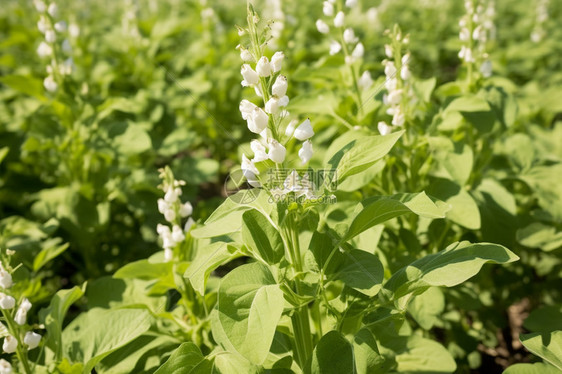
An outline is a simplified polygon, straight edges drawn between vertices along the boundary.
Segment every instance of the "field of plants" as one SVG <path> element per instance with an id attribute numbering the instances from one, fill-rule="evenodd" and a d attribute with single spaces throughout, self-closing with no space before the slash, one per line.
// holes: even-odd
<path id="1" fill-rule="evenodd" d="M 478 373 L 539 374 L 562 373 L 562 4 L 559 0 L 103 0 L 3 0 L 0 13 L 0 374 L 197 374 L 279 374 Z"/>

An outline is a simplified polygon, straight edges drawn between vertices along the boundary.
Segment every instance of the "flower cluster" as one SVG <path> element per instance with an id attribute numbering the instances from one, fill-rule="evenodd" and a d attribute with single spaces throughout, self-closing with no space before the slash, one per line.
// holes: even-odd
<path id="1" fill-rule="evenodd" d="M 337 0 L 329 0 L 323 2 L 323 12 L 324 16 L 329 17 L 335 29 L 334 38 L 330 43 L 330 55 L 334 55 L 340 53 L 340 51 L 344 53 L 346 63 L 351 64 L 363 57 L 365 50 L 363 44 L 360 42 L 353 29 L 345 26 L 346 15 L 342 7 L 339 7 Z M 331 28 L 328 23 L 321 19 L 317 19 L 316 24 L 317 30 L 323 34 L 330 34 Z M 345 7 L 352 8 L 357 5 L 357 0 L 345 0 Z"/>
<path id="2" fill-rule="evenodd" d="M 289 98 L 286 94 L 288 87 L 288 80 L 281 72 L 283 62 L 285 57 L 282 51 L 275 52 L 270 59 L 264 55 L 264 44 L 259 43 L 260 36 L 257 30 L 259 20 L 256 14 L 251 11 L 249 18 L 249 29 L 239 29 L 239 35 L 249 34 L 253 43 L 249 49 L 239 45 L 240 55 L 244 63 L 241 68 L 242 86 L 254 88 L 257 95 L 262 98 L 264 107 L 259 106 L 246 99 L 242 100 L 239 107 L 242 118 L 247 121 L 247 126 L 250 131 L 261 136 L 252 141 L 250 146 L 254 155 L 252 159 L 243 154 L 241 167 L 244 175 L 249 184 L 254 187 L 260 187 L 259 174 L 257 163 L 270 161 L 276 164 L 283 164 L 287 154 L 286 145 L 293 137 L 303 143 L 298 153 L 303 165 L 308 163 L 314 153 L 310 139 L 314 134 L 310 120 L 306 119 L 297 128 L 298 120 L 294 119 L 287 124 L 282 138 L 281 127 L 290 114 L 285 108 L 289 102 Z"/>
<path id="3" fill-rule="evenodd" d="M 387 92 L 383 97 L 384 104 L 388 106 L 386 113 L 392 117 L 391 126 L 382 121 L 378 123 L 378 129 L 382 136 L 391 133 L 393 126 L 400 127 L 404 126 L 406 119 L 406 113 L 405 109 L 407 100 L 411 95 L 411 88 L 409 81 L 411 75 L 408 64 L 411 57 L 410 52 L 402 53 L 403 47 L 409 44 L 409 35 L 403 36 L 399 27 L 396 24 L 392 32 L 386 29 L 385 34 L 389 35 L 391 40 L 390 44 L 385 44 L 384 48 L 387 59 L 382 61 L 386 78 L 385 85 Z"/>
<path id="4" fill-rule="evenodd" d="M 3 352 L 10 354 L 18 351 L 18 345 L 23 344 L 24 349 L 31 350 L 38 347 L 42 337 L 27 327 L 27 315 L 32 306 L 31 302 L 25 297 L 18 303 L 9 291 L 13 284 L 11 272 L 14 270 L 7 266 L 5 267 L 3 263 L 0 263 L 0 287 L 2 291 L 0 293 L 0 310 L 4 319 L 8 326 L 1 325 L 0 329 L 7 332 L 2 345 Z M 0 373 L 11 373 L 12 369 L 11 364 L 7 361 L 2 359 L 0 362 Z M 9 257 L 13 252 L 7 250 L 9 262 Z M 15 308 L 15 314 L 12 312 Z"/>
<path id="5" fill-rule="evenodd" d="M 165 219 L 170 225 L 157 224 L 157 231 L 162 241 L 162 245 L 164 249 L 164 258 L 166 262 L 173 260 L 173 251 L 176 246 L 185 240 L 185 233 L 189 231 L 194 223 L 193 219 L 190 217 L 193 211 L 193 208 L 190 202 L 182 203 L 180 199 L 182 192 L 181 186 L 185 185 L 185 181 L 175 180 L 171 170 L 167 167 L 159 170 L 160 176 L 163 182 L 159 187 L 164 191 L 164 198 L 158 199 L 158 211 L 163 214 Z M 185 224 L 181 224 L 186 217 L 187 219 Z"/>
<path id="6" fill-rule="evenodd" d="M 44 40 L 39 45 L 37 51 L 39 57 L 46 59 L 52 59 L 46 69 L 48 74 L 43 83 L 46 90 L 50 92 L 55 92 L 65 76 L 70 75 L 74 69 L 74 62 L 71 56 L 72 52 L 72 48 L 69 39 L 65 36 L 69 35 L 75 37 L 79 34 L 79 28 L 75 25 L 67 26 L 66 22 L 58 19 L 59 10 L 57 4 L 53 2 L 48 5 L 42 0 L 34 0 L 35 9 L 41 14 L 37 25 L 39 30 L 44 36 Z"/>
<path id="7" fill-rule="evenodd" d="M 493 23 L 493 19 L 495 12 L 493 5 L 489 7 L 485 10 L 482 0 L 467 0 L 464 2 L 466 13 L 459 22 L 460 30 L 459 37 L 463 44 L 458 54 L 459 58 L 465 62 L 471 71 L 473 64 L 480 64 L 480 70 L 483 76 L 488 77 L 492 74 L 492 65 L 488 58 L 486 51 L 486 43 L 495 32 L 495 27 Z"/>
<path id="8" fill-rule="evenodd" d="M 538 0 L 536 10 L 536 16 L 535 25 L 531 34 L 531 40 L 535 43 L 539 42 L 546 36 L 546 32 L 544 26 L 549 17 L 548 9 L 550 1 L 548 0 Z"/>

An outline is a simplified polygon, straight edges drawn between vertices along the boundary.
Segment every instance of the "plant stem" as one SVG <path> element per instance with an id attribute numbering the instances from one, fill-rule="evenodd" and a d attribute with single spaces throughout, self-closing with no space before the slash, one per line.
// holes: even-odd
<path id="1" fill-rule="evenodd" d="M 15 325 L 11 315 L 5 310 L 1 310 L 4 318 L 8 326 L 9 331 L 16 340 L 17 340 L 18 344 L 16 350 L 16 354 L 19 360 L 22 364 L 24 368 L 25 374 L 32 374 L 33 372 L 30 367 L 26 352 L 25 352 L 22 340 Z"/>

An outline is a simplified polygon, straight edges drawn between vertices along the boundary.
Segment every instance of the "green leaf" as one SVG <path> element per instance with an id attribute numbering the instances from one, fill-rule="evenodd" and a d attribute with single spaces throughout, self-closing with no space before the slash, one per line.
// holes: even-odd
<path id="1" fill-rule="evenodd" d="M 44 91 L 42 82 L 38 79 L 33 77 L 28 76 L 16 75 L 6 75 L 1 77 L 0 78 L 0 83 L 2 83 L 16 91 L 35 97 L 41 100 L 46 100 L 44 95 Z"/>
<path id="2" fill-rule="evenodd" d="M 548 333 L 536 333 L 524 334 L 520 336 L 520 340 L 525 347 L 534 354 L 542 358 L 562 371 L 562 329 Z"/>
<path id="3" fill-rule="evenodd" d="M 213 334 L 220 344 L 226 347 L 231 347 L 251 362 L 260 366 L 266 359 L 274 337 L 276 327 L 281 317 L 284 306 L 283 294 L 268 268 L 259 262 L 239 266 L 224 277 L 219 287 L 217 308 L 218 314 L 216 321 L 220 326 L 212 326 Z"/>
<path id="4" fill-rule="evenodd" d="M 552 305 L 550 306 L 546 306 L 533 310 L 525 320 L 524 323 L 524 327 L 528 330 L 534 332 L 548 332 L 556 330 L 562 330 L 562 305 Z"/>
<path id="5" fill-rule="evenodd" d="M 536 363 L 532 364 L 516 364 L 508 367 L 502 374 L 560 374 L 560 370 L 557 369 L 553 366 L 547 364 L 541 363 Z"/>
<path id="6" fill-rule="evenodd" d="M 362 328 L 355 334 L 353 342 L 353 350 L 356 368 L 357 373 L 383 373 L 387 371 L 387 364 L 385 358 L 380 354 L 375 336 L 373 332 L 366 328 Z"/>
<path id="7" fill-rule="evenodd" d="M 354 366 L 354 361 L 353 348 L 349 341 L 338 331 L 330 331 L 322 337 L 314 349 L 309 372 L 311 374 L 350 374 L 355 373 Z"/>
<path id="8" fill-rule="evenodd" d="M 382 265 L 377 256 L 368 252 L 361 250 L 354 250 L 344 253 L 345 261 L 335 276 L 336 279 L 343 281 L 345 285 L 358 291 L 368 296 L 373 297 L 379 292 L 384 274 L 384 270 Z"/>
<path id="9" fill-rule="evenodd" d="M 64 319 L 68 310 L 72 304 L 79 300 L 84 294 L 86 284 L 85 282 L 82 288 L 76 286 L 71 289 L 60 290 L 55 294 L 51 300 L 49 307 L 42 309 L 39 313 L 39 318 L 42 323 L 45 324 L 47 332 L 47 345 L 55 354 L 56 359 L 60 361 L 62 354 L 62 349 L 63 345 L 62 340 L 62 328 L 64 323 Z"/>
<path id="10" fill-rule="evenodd" d="M 184 277 L 189 280 L 192 286 L 199 294 L 204 295 L 207 282 L 210 274 L 218 267 L 241 255 L 235 252 L 237 250 L 228 244 L 223 242 L 217 242 L 211 244 L 198 252 L 195 258 L 184 273 Z"/>
<path id="11" fill-rule="evenodd" d="M 280 234 L 270 221 L 259 212 L 255 210 L 244 211 L 243 217 L 242 236 L 244 243 L 255 255 L 271 265 L 279 263 L 283 258 L 285 253 L 283 241 Z"/>
<path id="12" fill-rule="evenodd" d="M 396 358 L 397 366 L 396 371 L 402 373 L 424 373 L 428 374 L 433 373 L 453 373 L 457 367 L 454 359 L 444 346 L 434 341 L 415 335 L 408 337 L 402 350 L 396 350 Z"/>
<path id="13" fill-rule="evenodd" d="M 440 315 L 444 310 L 445 306 L 445 298 L 440 288 L 436 287 L 430 287 L 427 291 L 420 295 L 417 295 L 408 305 L 407 310 L 414 319 L 423 329 L 427 330 L 431 329 L 438 320 Z"/>
<path id="14" fill-rule="evenodd" d="M 235 353 L 230 352 L 218 351 L 215 356 L 213 369 L 212 374 L 263 374 L 263 369 L 259 367 L 254 365 L 246 359 L 240 355 Z"/>
<path id="15" fill-rule="evenodd" d="M 108 135 L 112 140 L 119 153 L 127 156 L 139 154 L 152 149 L 152 141 L 148 133 L 141 125 L 131 122 L 127 123 L 117 122 L 111 125 L 108 129 Z"/>
<path id="16" fill-rule="evenodd" d="M 431 286 L 443 286 L 450 287 L 460 284 L 478 273 L 483 265 L 488 262 L 499 263 L 510 263 L 520 258 L 503 246 L 489 243 L 482 243 L 472 244 L 467 241 L 452 244 L 438 253 L 426 256 L 397 271 L 388 281 L 384 287 L 394 293 L 394 297 L 398 298 L 420 289 L 426 289 Z"/>
<path id="17" fill-rule="evenodd" d="M 211 372 L 213 364 L 203 356 L 199 348 L 193 342 L 188 342 L 182 344 L 174 351 L 170 357 L 154 374 L 207 374 Z"/>
<path id="18" fill-rule="evenodd" d="M 481 221 L 480 212 L 477 204 L 468 192 L 463 188 L 454 182 L 444 179 L 437 179 L 428 189 L 428 194 L 445 202 L 450 205 L 451 209 L 446 213 L 446 217 L 455 223 L 472 230 L 478 230 L 481 226 Z"/>
<path id="19" fill-rule="evenodd" d="M 534 248 L 539 248 L 544 251 L 549 252 L 562 247 L 562 231 L 558 232 L 555 227 L 546 225 L 539 222 L 534 222 L 517 231 L 516 236 L 518 242 L 527 247 Z"/>
<path id="20" fill-rule="evenodd" d="M 39 270 L 50 261 L 58 256 L 64 252 L 69 247 L 69 243 L 58 244 L 58 240 L 53 241 L 53 245 L 49 245 L 42 249 L 33 260 L 33 269 L 36 273 Z"/>
<path id="21" fill-rule="evenodd" d="M 9 152 L 9 147 L 2 147 L 4 148 L 0 148 L 0 165 L 2 162 L 5 158 Z"/>
<path id="22" fill-rule="evenodd" d="M 352 222 L 346 235 L 342 240 L 346 241 L 356 236 L 362 232 L 372 227 L 404 214 L 409 213 L 414 213 L 421 216 L 429 218 L 444 218 L 445 210 L 435 205 L 432 200 L 423 192 L 416 194 L 403 194 L 391 196 L 376 197 L 368 199 L 359 204 L 358 209 L 361 209 Z"/>
<path id="23" fill-rule="evenodd" d="M 162 286 L 174 289 L 175 285 L 173 274 L 173 263 L 155 263 L 145 259 L 146 260 L 139 260 L 128 264 L 117 270 L 113 277 L 117 279 L 129 279 L 152 280 L 158 280 Z"/>
<path id="24" fill-rule="evenodd" d="M 327 167 L 336 170 L 336 175 L 338 183 L 342 182 L 348 177 L 359 173 L 367 169 L 388 153 L 404 132 L 400 131 L 384 136 L 366 136 L 351 141 L 336 152 L 327 163 Z"/>
<path id="25" fill-rule="evenodd" d="M 85 366 L 83 370 L 83 374 L 90 373 L 97 363 L 110 354 L 140 336 L 150 328 L 151 318 L 147 310 L 133 309 L 125 309 L 109 310 L 94 308 L 80 315 L 67 326 L 62 334 L 63 348 L 64 355 L 73 362 L 84 362 Z"/>

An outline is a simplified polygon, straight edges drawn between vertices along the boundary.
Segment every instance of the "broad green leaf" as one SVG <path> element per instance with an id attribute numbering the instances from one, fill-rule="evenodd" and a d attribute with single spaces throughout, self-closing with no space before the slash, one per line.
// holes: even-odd
<path id="1" fill-rule="evenodd" d="M 157 288 L 154 297 L 150 292 L 155 285 L 155 281 L 148 281 L 137 279 L 117 279 L 109 276 L 105 276 L 94 280 L 90 282 L 86 290 L 87 308 L 109 308 L 132 307 L 147 308 L 155 314 L 165 309 L 166 301 L 165 293 L 170 287 L 162 289 Z"/>
<path id="2" fill-rule="evenodd" d="M 328 275 L 336 272 L 338 267 L 344 262 L 344 256 L 337 247 L 336 244 L 330 235 L 326 233 L 322 233 L 315 231 L 312 236 L 309 246 L 309 249 L 313 256 L 315 264 L 315 266 L 309 266 L 309 268 L 316 268 L 315 271 L 324 270 L 324 273 Z M 307 259 L 306 254 L 304 259 Z"/>
<path id="3" fill-rule="evenodd" d="M 30 76 L 14 75 L 5 75 L 0 78 L 0 83 L 2 83 L 16 91 L 35 97 L 41 100 L 46 100 L 44 93 L 44 89 L 41 80 Z"/>
<path id="4" fill-rule="evenodd" d="M 33 269 L 36 273 L 39 270 L 50 261 L 58 256 L 64 252 L 69 247 L 69 243 L 58 244 L 58 240 L 56 239 L 51 242 L 53 245 L 48 245 L 43 248 L 36 256 L 33 261 Z M 44 244 L 48 244 L 47 240 Z"/>
<path id="5" fill-rule="evenodd" d="M 459 185 L 449 180 L 443 179 L 437 179 L 428 189 L 428 194 L 445 202 L 450 205 L 451 209 L 446 212 L 446 217 L 455 223 L 472 230 L 480 230 L 481 222 L 480 212 L 477 204 L 468 192 Z"/>
<path id="6" fill-rule="evenodd" d="M 242 356 L 238 354 L 230 352 L 219 351 L 214 357 L 212 374 L 259 374 L 263 373 L 263 369 L 253 364 Z"/>
<path id="7" fill-rule="evenodd" d="M 152 141 L 149 135 L 143 127 L 138 124 L 131 122 L 124 125 L 120 123 L 114 124 L 109 130 L 109 135 L 112 139 L 115 146 L 119 152 L 124 155 L 136 155 L 152 149 Z"/>
<path id="8" fill-rule="evenodd" d="M 213 331 L 218 330 L 214 335 L 218 342 L 227 347 L 232 346 L 237 352 L 256 365 L 260 365 L 265 361 L 272 343 L 276 327 L 281 317 L 284 306 L 283 293 L 267 267 L 258 262 L 239 266 L 224 277 L 219 287 L 217 308 L 218 312 L 218 322 L 220 326 L 213 326 Z M 225 338 L 229 341 L 220 341 Z"/>
<path id="9" fill-rule="evenodd" d="M 83 370 L 84 374 L 91 372 L 95 365 L 108 355 L 132 341 L 147 331 L 151 324 L 151 318 L 147 310 L 133 309 L 125 309 L 109 310 L 94 308 L 80 315 L 69 324 L 64 330 L 62 336 L 64 356 L 68 358 L 73 362 L 84 362 L 85 366 Z"/>
<path id="10" fill-rule="evenodd" d="M 516 232 L 516 236 L 518 242 L 527 247 L 534 248 L 539 248 L 544 251 L 549 252 L 562 247 L 562 231 L 557 232 L 556 228 L 539 222 L 534 222 Z"/>
<path id="11" fill-rule="evenodd" d="M 244 243 L 255 255 L 271 265 L 279 263 L 283 258 L 285 253 L 283 241 L 281 235 L 268 219 L 259 212 L 255 210 L 244 211 L 243 217 L 242 236 Z"/>
<path id="12" fill-rule="evenodd" d="M 396 371 L 402 373 L 435 373 L 453 373 L 456 369 L 456 364 L 454 359 L 444 346 L 436 342 L 416 335 L 413 335 L 407 338 L 404 349 L 396 352 L 397 354 L 395 359 L 398 365 Z"/>
<path id="13" fill-rule="evenodd" d="M 354 357 L 353 352 L 353 348 L 350 342 L 338 331 L 330 331 L 322 337 L 315 347 L 308 373 L 313 374 L 350 374 L 355 373 Z"/>
<path id="14" fill-rule="evenodd" d="M 384 287 L 394 293 L 394 298 L 399 298 L 417 290 L 422 290 L 432 286 L 442 286 L 451 287 L 462 283 L 478 273 L 483 265 L 488 262 L 499 263 L 510 263 L 520 258 L 503 246 L 489 243 L 482 243 L 472 244 L 467 241 L 452 244 L 440 252 L 424 257 L 397 271 L 388 281 Z"/>
<path id="15" fill-rule="evenodd" d="M 368 136 L 353 140 L 337 151 L 328 162 L 327 168 L 336 169 L 336 175 L 338 183 L 342 182 L 348 177 L 359 173 L 369 168 L 388 153 L 403 133 L 405 131 L 400 131 L 384 136 Z"/>
<path id="16" fill-rule="evenodd" d="M 444 218 L 445 210 L 436 206 L 434 202 L 423 192 L 416 194 L 403 194 L 391 196 L 376 197 L 368 199 L 359 204 L 357 209 L 361 209 L 353 220 L 346 235 L 342 240 L 346 241 L 356 236 L 362 232 L 372 227 L 404 214 L 409 213 L 414 213 L 421 216 L 429 218 Z"/>
<path id="17" fill-rule="evenodd" d="M 562 329 L 545 333 L 536 333 L 524 334 L 520 336 L 520 340 L 525 347 L 534 354 L 542 358 L 562 371 Z"/>
<path id="18" fill-rule="evenodd" d="M 113 277 L 117 279 L 126 279 L 157 280 L 166 287 L 170 288 L 174 288 L 175 284 L 173 276 L 173 263 L 161 263 L 151 262 L 145 259 L 146 260 L 139 260 L 128 264 L 117 270 Z"/>
<path id="19" fill-rule="evenodd" d="M 434 77 L 428 79 L 422 80 L 418 80 L 414 81 L 413 89 L 418 95 L 420 97 L 426 102 L 430 102 L 433 91 L 435 88 L 437 79 Z"/>
<path id="20" fill-rule="evenodd" d="M 511 193 L 495 180 L 489 179 L 484 179 L 473 194 L 477 201 L 480 208 L 481 218 L 481 228 L 483 240 L 506 245 L 515 245 L 515 232 L 517 225 L 516 215 L 517 211 L 515 198 Z"/>
<path id="21" fill-rule="evenodd" d="M 430 287 L 427 291 L 420 295 L 417 295 L 408 305 L 407 310 L 414 319 L 423 329 L 427 330 L 431 329 L 445 308 L 445 298 L 440 288 L 436 287 Z"/>
<path id="22" fill-rule="evenodd" d="M 211 361 L 205 359 L 200 350 L 193 342 L 188 342 L 182 344 L 174 351 L 170 357 L 159 369 L 154 372 L 154 374 L 206 374 L 210 373 L 213 365 Z"/>
<path id="23" fill-rule="evenodd" d="M 236 253 L 236 249 L 228 244 L 223 242 L 217 242 L 204 247 L 198 253 L 185 272 L 184 277 L 188 279 L 193 287 L 199 294 L 204 295 L 208 278 L 212 271 L 233 259 L 240 256 L 240 254 Z"/>
<path id="24" fill-rule="evenodd" d="M 79 300 L 84 294 L 84 289 L 86 285 L 85 283 L 82 288 L 76 286 L 71 289 L 59 290 L 53 297 L 48 308 L 42 309 L 39 313 L 39 319 L 46 326 L 47 334 L 46 344 L 55 353 L 55 357 L 59 360 L 61 359 L 63 344 L 62 337 L 62 328 L 64 323 L 64 319 L 68 310 L 72 304 Z"/>
<path id="25" fill-rule="evenodd" d="M 470 96 L 466 95 L 455 99 L 447 106 L 446 111 L 471 112 L 484 112 L 492 110 L 487 102 L 487 101 L 479 97 L 475 96 Z"/>
<path id="26" fill-rule="evenodd" d="M 532 364 L 517 364 L 509 366 L 502 374 L 560 374 L 560 370 L 551 365 L 543 363 L 534 363 Z"/>
<path id="27" fill-rule="evenodd" d="M 376 373 L 380 372 L 382 373 L 386 372 L 388 363 L 387 363 L 385 358 L 380 354 L 375 336 L 373 332 L 366 328 L 361 328 L 355 335 L 353 341 L 353 349 L 356 371 L 358 373 Z"/>
<path id="28" fill-rule="evenodd" d="M 368 296 L 373 297 L 379 292 L 384 274 L 384 270 L 382 265 L 378 258 L 373 254 L 360 250 L 354 250 L 344 253 L 344 263 L 335 276 L 335 278 L 343 281 L 345 285 L 358 291 Z"/>

